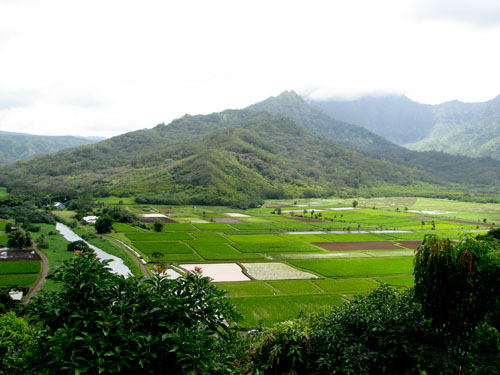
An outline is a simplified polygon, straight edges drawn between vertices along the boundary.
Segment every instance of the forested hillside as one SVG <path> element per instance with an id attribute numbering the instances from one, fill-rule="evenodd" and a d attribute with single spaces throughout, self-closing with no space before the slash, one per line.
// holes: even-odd
<path id="1" fill-rule="evenodd" d="M 26 159 L 38 155 L 52 153 L 65 149 L 72 148 L 84 145 L 95 143 L 103 139 L 97 138 L 87 138 L 71 136 L 43 136 L 27 134 L 0 131 L 0 162 L 9 162 L 22 159 Z"/>
<path id="2" fill-rule="evenodd" d="M 320 109 L 309 104 L 294 92 L 285 92 L 276 97 L 271 97 L 248 108 L 262 110 L 287 116 L 315 133 L 325 136 L 341 144 L 358 151 L 370 157 L 387 160 L 397 164 L 402 164 L 412 168 L 416 168 L 441 177 L 445 180 L 458 183 L 494 185 L 500 180 L 500 163 L 487 157 L 479 158 L 473 158 L 465 156 L 457 156 L 442 152 L 416 152 L 397 145 L 361 127 L 333 119 Z"/>
<path id="3" fill-rule="evenodd" d="M 396 143 L 417 151 L 438 151 L 475 157 L 491 157 L 500 161 L 500 96 L 486 102 L 466 103 L 456 100 L 436 105 L 428 105 L 415 102 L 403 96 L 390 96 L 386 97 L 367 97 L 351 101 L 312 101 L 313 105 L 317 106 L 334 118 L 360 125 Z"/>
<path id="4" fill-rule="evenodd" d="M 142 130 L 121 135 L 99 143 L 1 167 L 0 184 L 12 190 L 54 195 L 59 197 L 72 196 L 85 191 L 100 194 L 139 195 L 138 200 L 160 203 L 187 203 L 255 205 L 262 199 L 298 196 L 325 196 L 359 188 L 394 184 L 406 186 L 417 183 L 444 184 L 443 180 L 438 177 L 389 162 L 370 158 L 310 132 L 286 117 L 261 112 L 243 111 L 227 111 L 206 116 L 186 116 L 167 125 L 161 124 L 150 130 Z"/>

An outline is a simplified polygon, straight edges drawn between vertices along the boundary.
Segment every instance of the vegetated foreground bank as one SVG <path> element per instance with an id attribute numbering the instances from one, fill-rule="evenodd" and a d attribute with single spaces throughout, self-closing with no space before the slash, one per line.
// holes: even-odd
<path id="1" fill-rule="evenodd" d="M 124 279 L 111 273 L 89 251 L 77 254 L 52 276 L 65 285 L 58 292 L 41 295 L 19 312 L 25 319 L 16 316 L 13 312 L 0 316 L 0 326 L 13 337 L 6 343 L 0 340 L 2 371 L 7 374 L 100 373 L 184 374 L 207 373 L 249 374 L 254 373 L 361 374 L 372 373 L 405 374 L 437 373 L 444 374 L 472 374 L 497 373 L 500 363 L 498 319 L 500 261 L 498 251 L 499 230 L 494 230 L 479 239 L 469 238 L 454 245 L 448 240 L 429 235 L 417 252 L 415 260 L 415 288 L 399 292 L 384 286 L 369 294 L 334 308 L 286 322 L 245 337 L 238 335 L 234 325 L 235 313 L 233 308 L 216 288 L 197 271 L 173 280 L 161 276 L 163 272 L 160 268 L 151 283 L 135 278 Z M 276 283 L 276 287 L 286 289 L 285 284 Z M 287 307 L 292 299 L 282 299 Z"/>

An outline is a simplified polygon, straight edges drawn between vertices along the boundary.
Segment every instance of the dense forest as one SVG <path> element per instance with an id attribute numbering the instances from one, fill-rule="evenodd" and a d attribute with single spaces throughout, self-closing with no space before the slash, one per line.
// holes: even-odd
<path id="1" fill-rule="evenodd" d="M 308 104 L 294 92 L 285 92 L 276 98 L 272 98 L 243 110 L 229 110 L 209 115 L 185 116 L 167 125 L 161 124 L 153 128 L 127 133 L 98 143 L 39 157 L 34 159 L 0 166 L 0 185 L 6 186 L 11 192 L 32 194 L 64 200 L 86 193 L 102 195 L 136 196 L 138 202 L 174 204 L 215 204 L 243 207 L 257 206 L 265 198 L 350 196 L 361 193 L 371 195 L 383 191 L 396 191 L 402 194 L 429 194 L 454 198 L 456 191 L 490 193 L 500 181 L 500 162 L 490 159 L 477 159 L 434 152 L 417 152 L 404 149 L 360 127 L 334 120 L 320 110 Z"/>
<path id="2" fill-rule="evenodd" d="M 47 194 L 63 199 L 86 192 L 96 194 L 137 195 L 139 200 L 154 202 L 238 205 L 243 206 L 254 205 L 264 198 L 281 198 L 297 196 L 318 197 L 344 193 L 349 194 L 356 188 L 393 185 L 406 186 L 422 184 L 446 185 L 445 180 L 431 174 L 384 160 L 374 159 L 314 134 L 284 116 L 245 110 L 223 112 L 206 116 L 186 116 L 167 125 L 161 124 L 150 130 L 143 130 L 125 134 L 96 144 L 41 157 L 26 162 L 22 161 L 1 167 L 0 183 L 13 191 L 42 195 Z"/>
<path id="3" fill-rule="evenodd" d="M 26 159 L 32 157 L 43 154 L 53 153 L 62 150 L 98 142 L 104 138 L 88 138 L 72 136 L 44 136 L 0 131 L 0 163 L 5 162 L 10 162 L 22 159 Z"/>

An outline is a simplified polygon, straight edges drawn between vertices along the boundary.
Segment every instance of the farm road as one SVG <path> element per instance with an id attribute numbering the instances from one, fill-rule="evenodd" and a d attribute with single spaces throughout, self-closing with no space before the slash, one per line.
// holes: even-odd
<path id="1" fill-rule="evenodd" d="M 36 243 L 32 240 L 32 245 L 36 253 L 40 256 L 41 260 L 41 268 L 39 276 L 36 282 L 27 295 L 23 303 L 28 303 L 33 296 L 39 291 L 44 284 L 49 270 L 49 263 L 48 259 L 43 252 L 42 252 L 37 248 Z"/>

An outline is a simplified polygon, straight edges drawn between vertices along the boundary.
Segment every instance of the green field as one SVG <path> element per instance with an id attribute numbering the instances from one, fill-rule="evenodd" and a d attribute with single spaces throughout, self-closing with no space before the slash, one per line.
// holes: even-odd
<path id="1" fill-rule="evenodd" d="M 116 223 L 113 223 L 113 230 L 115 230 L 117 232 L 141 232 L 141 230 L 137 228 L 127 224 L 118 222 L 114 222 Z"/>
<path id="2" fill-rule="evenodd" d="M 221 243 L 209 243 L 192 241 L 191 245 L 196 251 L 200 255 L 207 260 L 229 260 L 252 259 L 265 259 L 262 255 L 258 254 L 250 253 L 245 254 L 240 252 L 236 250 L 232 247 L 227 244 Z"/>
<path id="3" fill-rule="evenodd" d="M 253 243 L 247 242 L 245 243 L 234 243 L 233 246 L 240 251 L 245 253 L 258 252 L 266 253 L 269 252 L 318 252 L 322 250 L 308 243 L 292 242 L 264 243 L 258 243 L 260 242 Z"/>
<path id="4" fill-rule="evenodd" d="M 135 241 L 154 241 L 152 242 L 161 241 L 187 240 L 194 239 L 189 233 L 177 232 L 149 232 L 147 233 L 127 233 L 126 235 L 130 240 Z"/>
<path id="5" fill-rule="evenodd" d="M 2 220 L 0 220 L 0 231 L 5 231 L 7 223 L 8 223 L 8 221 Z"/>
<path id="6" fill-rule="evenodd" d="M 219 243 L 225 243 L 229 242 L 229 240 L 218 233 L 208 232 L 192 232 L 194 233 L 190 233 L 194 238 L 194 239 L 198 240 L 202 242 Z"/>
<path id="7" fill-rule="evenodd" d="M 0 245 L 3 245 L 5 248 L 7 245 L 8 239 L 8 235 L 6 234 L 0 234 Z"/>
<path id="8" fill-rule="evenodd" d="M 143 252 L 147 254 L 155 253 L 170 254 L 190 254 L 194 251 L 187 245 L 181 242 L 142 242 L 134 241 L 133 244 L 136 248 Z"/>
<path id="9" fill-rule="evenodd" d="M 212 223 L 209 223 L 205 224 L 194 224 L 194 226 L 198 229 L 202 231 L 232 231 L 236 229 L 232 227 L 233 226 L 226 224 Z"/>
<path id="10" fill-rule="evenodd" d="M 216 284 L 219 288 L 224 289 L 243 315 L 242 327 L 256 327 L 260 320 L 266 325 L 296 316 L 301 310 L 308 311 L 340 304 L 360 293 L 367 293 L 384 283 L 400 288 L 413 286 L 413 249 L 336 251 L 329 252 L 311 244 L 317 242 L 345 242 L 421 240 L 428 234 L 458 239 L 465 233 L 475 235 L 488 228 L 475 229 L 484 221 L 500 223 L 500 205 L 417 198 L 355 198 L 360 203 L 357 210 L 328 210 L 337 207 L 351 207 L 353 199 L 335 199 L 315 200 L 301 199 L 272 201 L 279 205 L 305 204 L 309 206 L 284 208 L 281 215 L 271 213 L 275 208 L 254 208 L 244 211 L 223 207 L 149 205 L 135 205 L 132 198 L 109 197 L 98 200 L 105 204 L 118 205 L 120 200 L 127 209 L 138 214 L 157 212 L 167 213 L 180 223 L 166 223 L 162 232 L 146 231 L 128 224 L 114 223 L 116 233 L 108 235 L 133 246 L 145 255 L 149 268 L 159 263 L 166 267 L 184 262 L 209 263 L 221 262 L 247 264 L 264 263 L 259 267 L 271 269 L 266 277 L 259 276 L 263 281 L 225 282 Z M 67 242 L 56 235 L 48 236 L 49 226 L 42 225 L 42 232 L 33 234 L 34 239 L 44 233 L 50 244 L 49 249 L 45 250 L 52 268 L 73 255 L 65 250 Z M 322 276 L 318 279 L 282 280 L 267 262 L 280 263 Z M 249 217 L 236 218 L 242 223 L 228 224 L 211 222 L 211 218 L 228 218 L 227 212 L 241 212 Z M 318 215 L 321 208 L 321 220 L 307 222 L 292 218 L 286 210 L 293 210 L 309 219 L 312 209 Z M 125 256 L 121 249 L 99 237 L 93 236 L 92 241 L 102 241 L 98 247 L 111 246 L 111 251 Z M 358 230 L 405 230 L 409 233 L 354 233 Z M 433 210 L 441 213 L 411 213 L 410 210 Z M 446 219 L 473 221 L 471 223 L 455 223 Z M 342 230 L 342 234 L 322 233 L 330 230 Z M 61 215 L 71 217 L 75 212 L 61 211 Z M 21 279 L 26 275 L 18 274 L 1 277 L 16 277 Z M 289 234 L 285 232 L 307 232 L 303 234 Z M 51 281 L 47 280 L 46 286 L 50 289 Z M 0 244 L 5 234 L 0 233 Z M 423 226 L 419 217 L 425 217 Z"/>
<path id="11" fill-rule="evenodd" d="M 40 270 L 40 261 L 0 261 L 0 275 L 17 274 L 23 274 L 38 273 Z"/>
<path id="12" fill-rule="evenodd" d="M 29 286 L 35 282 L 38 278 L 38 274 L 15 274 L 13 275 L 0 275 L 0 287 L 3 286 L 12 286 L 16 285 L 25 286 Z"/>
<path id="13" fill-rule="evenodd" d="M 305 260 L 296 260 L 290 261 L 291 264 L 303 269 L 313 271 L 328 277 L 347 277 L 373 275 L 413 274 L 413 258 L 409 257 L 391 257 L 387 258 L 361 258 L 339 259 Z"/>
<path id="14" fill-rule="evenodd" d="M 380 284 L 370 278 L 349 278 L 345 279 L 324 279 L 316 280 L 313 282 L 326 292 L 333 293 L 344 293 L 364 291 L 369 290 L 376 289 Z"/>
<path id="15" fill-rule="evenodd" d="M 339 295 L 333 294 L 322 294 L 318 295 L 291 295 L 236 297 L 230 298 L 230 301 L 236 306 L 237 310 L 243 313 L 243 317 L 239 324 L 242 328 L 249 327 L 247 328 L 257 327 L 261 321 L 266 326 L 270 326 L 275 323 L 285 320 L 292 319 L 302 312 L 309 312 L 340 305 L 345 302 Z"/>
<path id="16" fill-rule="evenodd" d="M 307 280 L 284 280 L 282 281 L 268 281 L 269 285 L 270 285 L 281 293 L 284 294 L 318 294 L 323 292 L 313 281 Z"/>
<path id="17" fill-rule="evenodd" d="M 255 296 L 274 295 L 278 292 L 265 282 L 255 281 L 250 282 L 230 282 L 218 283 L 217 286 L 227 292 L 227 296 L 232 297 L 251 296 Z"/>
<path id="18" fill-rule="evenodd" d="M 230 234 L 225 235 L 231 242 L 240 243 L 271 243 L 284 242 L 288 242 L 287 240 L 277 235 L 269 234 Z"/>

